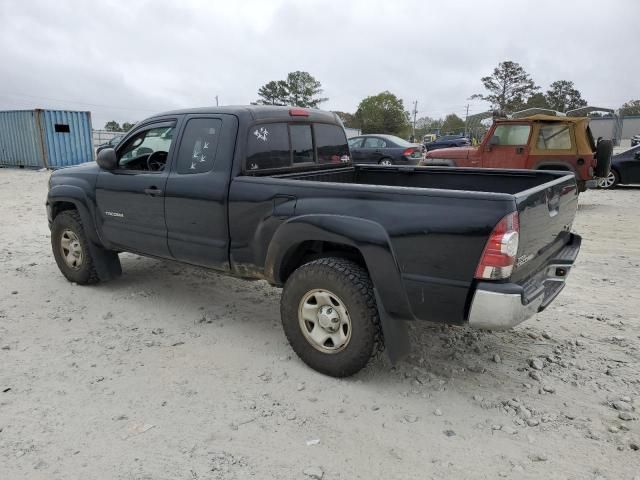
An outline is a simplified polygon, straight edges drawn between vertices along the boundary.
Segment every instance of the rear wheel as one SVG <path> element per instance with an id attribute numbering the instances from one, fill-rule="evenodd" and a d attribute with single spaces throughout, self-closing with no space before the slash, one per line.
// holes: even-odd
<path id="1" fill-rule="evenodd" d="M 393 165 L 393 161 L 389 158 L 384 158 L 379 161 L 379 165 L 387 166 L 391 166 Z"/>
<path id="2" fill-rule="evenodd" d="M 373 291 L 373 285 L 366 270 L 354 262 L 339 258 L 329 257 L 316 260 L 299 267 L 289 278 L 284 287 L 281 302 L 281 314 L 284 331 L 294 351 L 310 367 L 324 374 L 336 377 L 350 376 L 361 370 L 382 346 L 382 338 L 378 313 Z"/>
<path id="3" fill-rule="evenodd" d="M 612 189 L 616 187 L 619 182 L 619 178 L 617 174 L 614 170 L 610 170 L 609 174 L 605 177 L 600 179 L 598 182 L 598 187 L 601 189 Z"/>

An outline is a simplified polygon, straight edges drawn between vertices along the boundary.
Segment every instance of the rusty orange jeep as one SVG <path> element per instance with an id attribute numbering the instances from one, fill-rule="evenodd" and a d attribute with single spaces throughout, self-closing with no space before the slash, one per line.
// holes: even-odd
<path id="1" fill-rule="evenodd" d="M 598 179 L 608 176 L 610 168 L 612 145 L 611 140 L 594 141 L 589 125 L 589 117 L 572 117 L 537 114 L 528 117 L 509 119 L 499 119 L 495 121 L 478 146 L 440 149 L 429 152 L 419 164 L 425 166 L 443 166 L 506 169 L 559 170 L 571 171 L 575 174 L 579 191 L 584 191 L 588 187 L 596 187 Z"/>

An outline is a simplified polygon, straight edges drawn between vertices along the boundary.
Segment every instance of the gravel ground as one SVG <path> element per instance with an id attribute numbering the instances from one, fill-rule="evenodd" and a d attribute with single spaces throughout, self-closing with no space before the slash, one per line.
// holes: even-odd
<path id="1" fill-rule="evenodd" d="M 44 205 L 48 172 L 1 169 L 0 178 L 0 479 L 291 479 L 454 478 L 637 479 L 640 474 L 640 325 L 637 318 L 640 307 L 640 188 L 623 188 L 610 192 L 590 191 L 582 195 L 575 230 L 584 236 L 582 252 L 563 293 L 548 310 L 513 331 L 493 333 L 424 324 L 412 325 L 413 353 L 394 368 L 382 357 L 354 378 L 339 380 L 322 376 L 303 365 L 288 346 L 279 323 L 279 291 L 262 282 L 245 282 L 195 268 L 122 254 L 124 276 L 113 282 L 91 287 L 71 285 L 59 273 L 51 254 Z"/>

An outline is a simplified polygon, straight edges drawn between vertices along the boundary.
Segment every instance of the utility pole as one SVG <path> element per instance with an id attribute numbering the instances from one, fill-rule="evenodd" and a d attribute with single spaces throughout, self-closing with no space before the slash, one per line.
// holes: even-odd
<path id="1" fill-rule="evenodd" d="M 216 102 L 216 106 L 219 106 L 219 99 L 217 94 L 215 97 Z"/>
<path id="2" fill-rule="evenodd" d="M 468 118 L 469 108 L 469 104 L 466 105 L 465 123 L 465 137 L 467 137 L 468 133 Z"/>
<path id="3" fill-rule="evenodd" d="M 413 116 L 413 142 L 417 141 L 416 140 L 415 135 L 416 122 L 417 110 L 417 106 L 418 102 L 417 99 L 414 103 Z"/>

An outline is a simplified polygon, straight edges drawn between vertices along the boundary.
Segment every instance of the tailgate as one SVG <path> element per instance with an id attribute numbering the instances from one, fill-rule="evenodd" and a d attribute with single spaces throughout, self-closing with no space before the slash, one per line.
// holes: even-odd
<path id="1" fill-rule="evenodd" d="M 516 195 L 517 208 L 519 213 L 520 233 L 517 257 L 511 280 L 520 283 L 545 267 L 550 259 L 556 256 L 571 240 L 571 227 L 576 214 L 578 202 L 578 194 L 576 182 L 573 174 L 569 174 L 522 192 Z"/>

